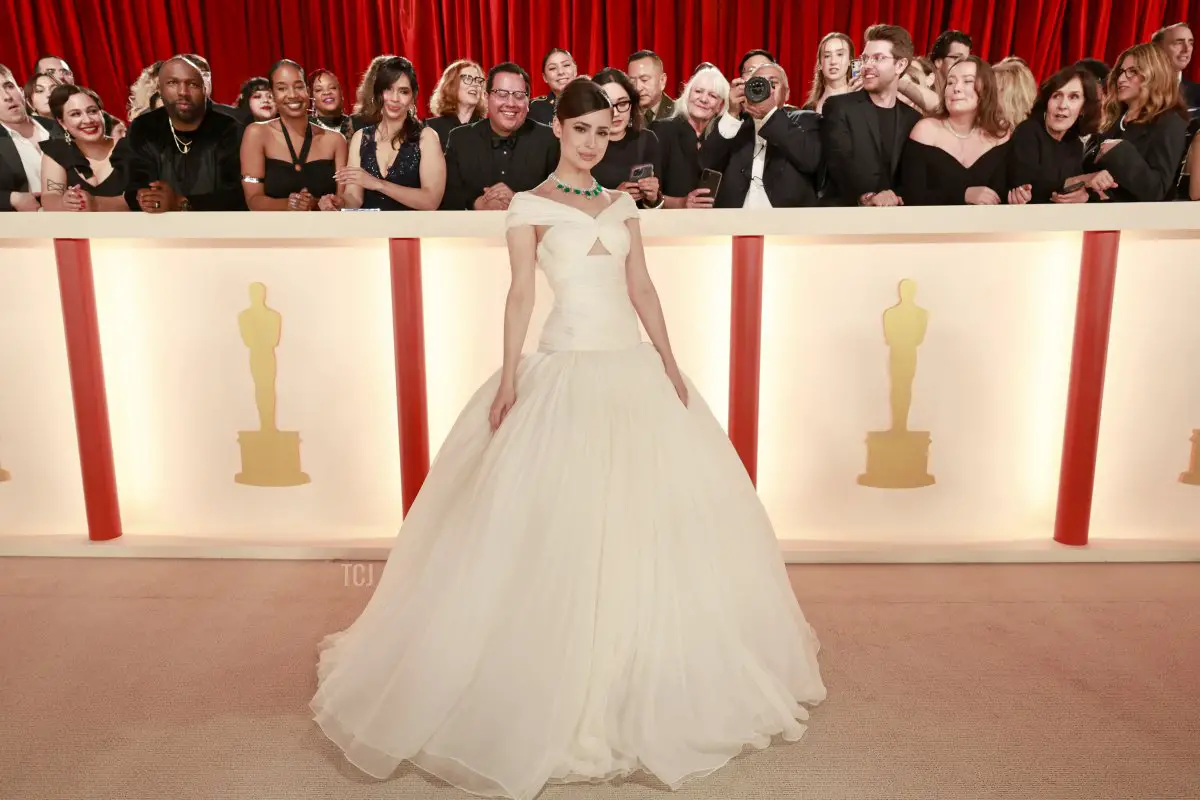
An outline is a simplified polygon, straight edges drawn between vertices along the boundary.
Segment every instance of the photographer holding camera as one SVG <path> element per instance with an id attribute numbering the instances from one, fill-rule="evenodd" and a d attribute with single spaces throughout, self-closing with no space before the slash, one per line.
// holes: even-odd
<path id="1" fill-rule="evenodd" d="M 715 133 L 705 140 L 700 156 L 703 167 L 723 173 L 715 203 L 717 208 L 771 208 L 815 206 L 817 202 L 817 174 L 821 165 L 821 148 L 819 132 L 819 115 L 813 112 L 784 108 L 789 92 L 788 79 L 783 69 L 775 63 L 766 63 L 757 67 L 748 78 L 736 78 L 731 85 L 728 111 L 719 122 Z"/>

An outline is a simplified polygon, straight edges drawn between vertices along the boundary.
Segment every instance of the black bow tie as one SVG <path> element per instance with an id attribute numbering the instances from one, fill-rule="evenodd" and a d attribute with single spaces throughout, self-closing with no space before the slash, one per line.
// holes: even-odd
<path id="1" fill-rule="evenodd" d="M 516 139 L 515 137 L 502 138 L 494 137 L 492 139 L 492 145 L 494 149 L 498 149 L 502 147 L 507 147 L 511 149 L 515 147 Z"/>

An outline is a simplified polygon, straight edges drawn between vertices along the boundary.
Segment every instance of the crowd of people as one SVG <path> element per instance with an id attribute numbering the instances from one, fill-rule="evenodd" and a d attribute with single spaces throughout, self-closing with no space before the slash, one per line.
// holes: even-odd
<path id="1" fill-rule="evenodd" d="M 1195 45 L 1190 25 L 1180 22 L 1125 50 L 1112 66 L 1091 58 L 1063 67 L 1038 85 L 1026 61 L 1013 55 L 993 65 L 973 54 L 970 35 L 953 29 L 938 36 L 927 56 L 917 56 L 910 33 L 895 25 L 872 25 L 860 45 L 843 33 L 830 33 L 821 40 L 808 96 L 794 106 L 790 77 L 766 49 L 746 52 L 729 77 L 711 62 L 700 63 L 672 99 L 662 59 L 650 50 L 635 51 L 624 65 L 581 76 L 569 51 L 556 47 L 544 56 L 540 70 L 550 92 L 533 98 L 529 72 L 511 61 L 484 68 L 466 58 L 449 64 L 425 100 L 410 60 L 393 54 L 375 57 L 361 77 L 349 114 L 339 77 L 283 59 L 245 82 L 234 105 L 213 100 L 210 64 L 198 54 L 181 54 L 146 67 L 132 84 L 125 122 L 106 109 L 97 93 L 77 82 L 70 64 L 55 55 L 38 59 L 23 86 L 9 67 L 0 64 L 0 211 L 465 210 L 505 210 L 515 193 L 532 189 L 547 178 L 560 157 L 553 122 L 556 100 L 574 79 L 599 84 L 611 102 L 614 122 L 594 174 L 603 187 L 625 191 L 643 208 L 737 208 L 1057 203 L 1200 200 L 1200 85 L 1184 79 Z"/>

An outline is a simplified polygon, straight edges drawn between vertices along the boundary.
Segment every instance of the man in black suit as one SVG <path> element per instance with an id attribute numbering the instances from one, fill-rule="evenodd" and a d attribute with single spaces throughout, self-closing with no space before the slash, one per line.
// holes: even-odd
<path id="1" fill-rule="evenodd" d="M 1200 117 L 1200 85 L 1184 78 L 1190 65 L 1194 52 L 1194 34 L 1186 22 L 1181 22 L 1166 27 L 1156 32 L 1151 40 L 1168 53 L 1180 75 L 1180 90 L 1193 118 Z"/>
<path id="2" fill-rule="evenodd" d="M 745 80 L 738 78 L 732 82 L 728 110 L 720 119 L 715 130 L 705 140 L 700 153 L 701 166 L 723 173 L 715 203 L 717 208 L 773 208 L 815 206 L 817 201 L 816 182 L 821 163 L 820 118 L 815 112 L 784 109 L 789 93 L 788 79 L 781 66 L 767 62 L 754 70 L 750 78 L 763 77 L 770 82 L 772 89 L 766 100 L 756 103 L 745 102 Z"/>
<path id="3" fill-rule="evenodd" d="M 27 114 L 23 92 L 9 69 L 0 64 L 0 211 L 36 211 L 40 210 L 41 174 L 41 152 L 40 143 L 51 138 L 52 121 Z"/>
<path id="4" fill-rule="evenodd" d="M 559 144 L 550 127 L 527 118 L 529 107 L 529 75 L 517 64 L 506 62 L 493 67 L 487 75 L 488 113 L 487 118 L 453 129 L 447 139 L 445 155 L 447 164 L 446 188 L 441 208 L 445 210 L 506 210 L 515 193 L 532 189 L 544 181 L 557 165 L 559 157 Z"/>
<path id="5" fill-rule="evenodd" d="M 836 205 L 894 206 L 904 204 L 896 191 L 896 178 L 901 155 L 909 134 L 921 117 L 918 112 L 898 100 L 898 86 L 913 57 L 914 47 L 908 32 L 897 26 L 881 24 L 867 28 L 862 56 L 862 90 L 829 97 L 824 103 L 821 135 L 828 172 L 825 200 Z"/>

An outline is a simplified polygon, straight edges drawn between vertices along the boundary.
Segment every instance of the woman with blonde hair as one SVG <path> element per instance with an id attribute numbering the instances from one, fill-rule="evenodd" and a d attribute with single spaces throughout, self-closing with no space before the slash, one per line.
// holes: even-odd
<path id="1" fill-rule="evenodd" d="M 845 33 L 833 32 L 823 37 L 819 44 L 810 92 L 803 109 L 820 112 L 826 99 L 830 96 L 849 92 L 852 79 L 851 67 L 856 51 L 852 40 Z"/>
<path id="2" fill-rule="evenodd" d="M 155 101 L 158 94 L 158 74 L 163 62 L 157 61 L 142 70 L 138 77 L 130 87 L 130 95 L 128 103 L 128 119 L 131 123 L 138 116 L 157 107 Z"/>
<path id="3" fill-rule="evenodd" d="M 1178 73 L 1168 55 L 1155 44 L 1140 44 L 1125 50 L 1108 76 L 1105 98 L 1104 119 L 1101 129 L 1090 141 L 1084 159 L 1085 174 L 1079 177 L 1098 200 L 1121 202 L 1157 202 L 1171 200 L 1186 146 L 1188 114 L 1178 84 Z"/>
<path id="4" fill-rule="evenodd" d="M 663 178 L 661 188 L 666 208 L 712 208 L 716 196 L 698 187 L 701 173 L 699 152 L 703 142 L 729 107 L 730 83 L 717 67 L 701 67 L 688 81 L 675 104 L 674 113 L 668 118 L 655 123 L 652 129 L 660 140 L 663 160 Z"/>
<path id="5" fill-rule="evenodd" d="M 447 66 L 433 90 L 429 103 L 430 117 L 425 124 L 436 132 L 444 150 L 450 132 L 454 128 L 474 122 L 484 117 L 487 109 L 485 86 L 486 80 L 482 67 L 475 62 L 462 58 Z"/>
<path id="6" fill-rule="evenodd" d="M 1030 114 L 1038 95 L 1038 86 L 1032 72 L 1023 60 L 1015 57 L 1007 57 L 992 68 L 996 80 L 1002 112 L 1010 132 L 1015 130 Z"/>

